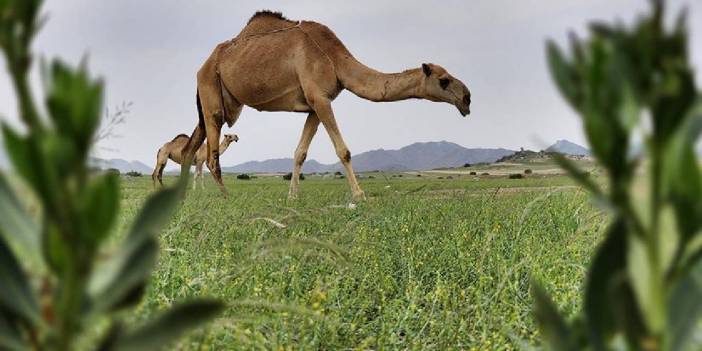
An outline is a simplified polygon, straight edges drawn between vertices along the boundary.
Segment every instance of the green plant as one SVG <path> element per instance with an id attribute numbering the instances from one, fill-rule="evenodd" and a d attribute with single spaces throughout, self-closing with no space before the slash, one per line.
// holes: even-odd
<path id="1" fill-rule="evenodd" d="M 525 177 L 522 174 L 518 173 L 511 173 L 513 174 L 509 174 L 508 177 L 510 179 L 522 179 Z"/>
<path id="2" fill-rule="evenodd" d="M 694 145 L 702 128 L 702 104 L 688 56 L 688 38 L 684 13 L 679 16 L 672 29 L 665 27 L 663 0 L 652 1 L 652 13 L 639 19 L 630 29 L 623 25 L 591 24 L 591 38 L 585 42 L 572 37 L 569 58 L 553 43 L 548 43 L 548 57 L 553 78 L 566 100 L 580 115 L 593 155 L 607 173 L 608 185 L 603 187 L 578 169 L 567 159 L 558 156 L 558 161 L 609 213 L 611 220 L 604 239 L 589 267 L 584 294 L 583 310 L 570 324 L 562 317 L 541 288 L 535 286 L 536 316 L 546 341 L 554 349 L 594 349 L 677 350 L 686 349 L 692 333 L 698 325 L 702 308 L 702 182 Z M 644 131 L 646 147 L 645 164 L 631 157 L 630 146 L 636 131 Z M 637 167 L 647 167 L 645 179 L 634 178 Z M 644 118 L 650 118 L 650 132 L 641 127 Z"/>
<path id="3" fill-rule="evenodd" d="M 109 327 L 99 340 L 101 350 L 149 350 L 161 348 L 187 330 L 213 317 L 224 307 L 219 301 L 201 300 L 177 305 L 141 327 L 126 328 L 118 312 L 137 304 L 144 292 L 158 253 L 157 234 L 168 222 L 178 203 L 186 181 L 182 179 L 177 187 L 158 192 L 147 200 L 123 243 L 113 251 L 106 250 L 108 235 L 114 231 L 120 199 L 118 173 L 90 174 L 87 161 L 101 117 L 103 81 L 90 78 L 84 65 L 74 69 L 56 59 L 44 70 L 47 90 L 44 116 L 35 102 L 28 81 L 32 58 L 30 47 L 40 25 L 38 18 L 42 0 L 0 0 L 0 43 L 18 100 L 19 114 L 27 132 L 20 132 L 3 122 L 2 131 L 6 149 L 16 172 L 20 187 L 11 186 L 8 175 L 0 173 L 0 345 L 0 349 L 74 350 L 78 339 L 93 331 L 91 324 L 107 319 Z M 28 200 L 35 211 L 28 212 Z"/>
<path id="4" fill-rule="evenodd" d="M 243 174 L 238 174 L 236 177 L 236 179 L 243 180 L 250 180 L 251 178 L 252 177 L 245 173 L 241 173 Z"/>

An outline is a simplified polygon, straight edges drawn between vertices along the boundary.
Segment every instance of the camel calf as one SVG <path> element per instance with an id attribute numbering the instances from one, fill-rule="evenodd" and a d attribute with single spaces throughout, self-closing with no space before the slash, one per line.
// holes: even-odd
<path id="1" fill-rule="evenodd" d="M 157 162 L 152 177 L 154 188 L 156 187 L 156 179 L 163 187 L 162 179 L 162 175 L 168 159 L 172 160 L 178 164 L 182 164 L 183 160 L 183 149 L 187 144 L 190 138 L 184 134 L 180 134 L 170 141 L 166 143 L 158 150 L 157 157 Z M 198 177 L 201 183 L 201 188 L 204 188 L 204 180 L 202 175 L 203 165 L 207 159 L 207 144 L 202 144 L 196 153 L 193 162 L 196 167 L 195 176 L 193 182 L 193 189 L 197 188 L 196 187 Z M 219 146 L 219 155 L 223 154 L 232 142 L 238 142 L 239 138 L 236 134 L 225 134 Z"/>

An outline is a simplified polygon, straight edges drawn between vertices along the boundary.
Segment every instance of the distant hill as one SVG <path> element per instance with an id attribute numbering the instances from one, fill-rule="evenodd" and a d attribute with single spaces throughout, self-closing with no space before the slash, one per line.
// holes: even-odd
<path id="1" fill-rule="evenodd" d="M 272 173 L 289 172 L 292 170 L 294 161 L 292 158 L 280 158 L 278 159 L 271 159 L 263 161 L 251 161 L 229 167 L 222 167 L 222 172 L 229 173 Z M 307 160 L 303 165 L 303 173 L 325 172 L 330 169 L 331 165 L 322 164 L 314 160 Z"/>
<path id="2" fill-rule="evenodd" d="M 397 150 L 387 150 L 381 149 L 369 151 L 352 156 L 354 170 L 359 172 L 376 170 L 389 171 L 418 170 L 461 166 L 467 163 L 489 163 L 507 155 L 512 154 L 516 151 L 499 148 L 493 149 L 477 148 L 473 149 L 464 147 L 450 142 L 443 141 L 437 142 L 414 143 Z M 262 161 L 253 161 L 240 164 L 235 166 L 222 168 L 223 172 L 232 172 L 239 173 L 243 172 L 258 173 L 289 172 L 293 169 L 293 158 L 282 158 Z M 303 166 L 303 173 L 335 171 L 342 170 L 342 165 L 338 162 L 334 164 L 323 164 L 313 160 L 307 160 Z"/>
<path id="3" fill-rule="evenodd" d="M 590 156 L 590 151 L 586 148 L 582 146 L 578 145 L 567 140 L 558 140 L 557 142 L 550 146 L 544 151 L 548 152 L 552 152 L 564 154 L 568 155 L 585 156 Z"/>
<path id="4" fill-rule="evenodd" d="M 139 161 L 128 161 L 121 159 L 109 159 L 91 158 L 90 161 L 91 166 L 97 167 L 103 169 L 113 168 L 118 169 L 121 173 L 125 173 L 131 171 L 136 171 L 145 174 L 149 174 L 153 172 L 153 168 Z"/>

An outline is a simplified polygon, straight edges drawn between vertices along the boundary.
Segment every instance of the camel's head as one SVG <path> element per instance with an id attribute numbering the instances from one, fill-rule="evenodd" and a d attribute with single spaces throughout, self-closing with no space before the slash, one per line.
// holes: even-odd
<path id="1" fill-rule="evenodd" d="M 424 77 L 421 87 L 422 97 L 432 101 L 449 103 L 457 107 L 462 116 L 470 114 L 471 93 L 465 84 L 451 75 L 441 66 L 429 63 L 421 64 Z"/>
<path id="2" fill-rule="evenodd" d="M 238 135 L 234 134 L 225 134 L 224 137 L 224 142 L 228 145 L 232 143 L 233 142 L 238 142 L 239 138 L 238 139 Z"/>

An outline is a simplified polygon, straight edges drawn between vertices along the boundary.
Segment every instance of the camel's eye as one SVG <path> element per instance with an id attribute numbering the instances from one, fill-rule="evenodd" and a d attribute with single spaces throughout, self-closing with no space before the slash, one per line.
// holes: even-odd
<path id="1" fill-rule="evenodd" d="M 439 80 L 440 85 L 442 89 L 447 89 L 447 88 L 450 83 L 450 79 L 446 78 L 443 78 Z"/>

